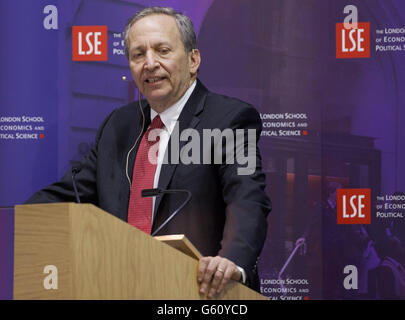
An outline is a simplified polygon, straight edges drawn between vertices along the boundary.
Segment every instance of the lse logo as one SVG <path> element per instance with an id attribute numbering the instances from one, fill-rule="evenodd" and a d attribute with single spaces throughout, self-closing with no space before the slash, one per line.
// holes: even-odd
<path id="1" fill-rule="evenodd" d="M 107 54 L 107 26 L 72 26 L 72 61 L 105 61 L 108 59 Z"/>
<path id="2" fill-rule="evenodd" d="M 371 224 L 371 206 L 370 201 L 371 197 L 371 193 L 370 189 L 337 189 L 337 224 Z"/>
<path id="3" fill-rule="evenodd" d="M 336 23 L 336 58 L 370 58 L 370 25 L 367 21 L 367 23 L 357 23 L 357 28 L 353 27 L 348 29 L 345 28 L 345 23 Z"/>

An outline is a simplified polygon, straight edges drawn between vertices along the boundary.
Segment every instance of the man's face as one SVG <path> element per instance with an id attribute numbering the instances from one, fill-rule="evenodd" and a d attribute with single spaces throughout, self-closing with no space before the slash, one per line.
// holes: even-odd
<path id="1" fill-rule="evenodd" d="M 169 16 L 161 14 L 156 14 L 145 17 L 136 22 L 131 28 L 129 32 L 129 63 L 132 75 L 138 88 L 146 98 L 151 106 L 158 112 L 163 111 L 180 99 L 181 97 L 191 84 L 194 79 L 192 76 L 196 74 L 200 62 L 198 49 L 196 51 L 198 56 L 196 60 L 196 53 L 186 53 L 175 19 Z"/>

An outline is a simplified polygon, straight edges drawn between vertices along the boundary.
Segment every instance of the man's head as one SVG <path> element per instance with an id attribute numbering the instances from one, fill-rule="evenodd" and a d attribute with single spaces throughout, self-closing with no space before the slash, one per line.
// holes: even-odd
<path id="1" fill-rule="evenodd" d="M 125 48 L 132 75 L 137 86 L 154 109 L 159 112 L 163 111 L 180 99 L 196 77 L 198 68 L 200 64 L 200 54 L 196 46 L 196 37 L 190 18 L 175 12 L 172 8 L 152 7 L 141 11 L 131 18 L 125 29 L 124 36 Z"/>

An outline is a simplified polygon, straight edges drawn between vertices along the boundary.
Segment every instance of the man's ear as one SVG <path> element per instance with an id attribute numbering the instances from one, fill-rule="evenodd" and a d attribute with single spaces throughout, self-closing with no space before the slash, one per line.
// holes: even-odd
<path id="1" fill-rule="evenodd" d="M 197 49 L 193 49 L 189 54 L 189 64 L 190 74 L 193 75 L 197 74 L 198 69 L 200 65 L 201 61 L 200 51 Z"/>

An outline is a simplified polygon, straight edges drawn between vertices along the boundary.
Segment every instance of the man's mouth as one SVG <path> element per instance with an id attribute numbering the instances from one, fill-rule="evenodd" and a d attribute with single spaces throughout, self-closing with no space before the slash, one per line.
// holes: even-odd
<path id="1" fill-rule="evenodd" d="M 144 81 L 146 82 L 149 83 L 155 83 L 160 81 L 166 78 L 164 77 L 150 77 L 152 78 L 148 78 Z"/>

